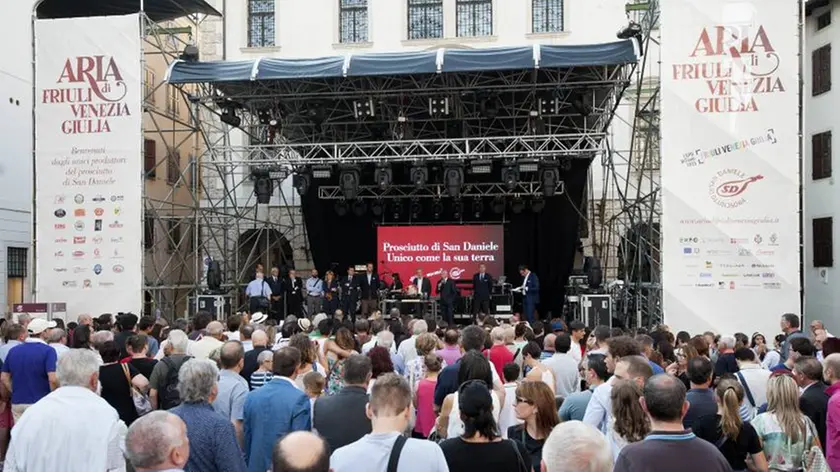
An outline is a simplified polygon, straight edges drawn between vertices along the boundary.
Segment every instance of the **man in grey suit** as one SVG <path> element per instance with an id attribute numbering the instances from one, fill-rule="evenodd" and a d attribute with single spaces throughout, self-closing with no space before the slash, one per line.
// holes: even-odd
<path id="1" fill-rule="evenodd" d="M 313 428 L 328 442 L 331 452 L 360 439 L 372 431 L 371 421 L 366 414 L 366 408 L 369 398 L 367 392 L 367 387 L 371 379 L 372 369 L 370 358 L 364 355 L 354 354 L 345 360 L 344 367 L 345 385 L 338 393 L 332 396 L 318 398 L 314 405 Z"/>

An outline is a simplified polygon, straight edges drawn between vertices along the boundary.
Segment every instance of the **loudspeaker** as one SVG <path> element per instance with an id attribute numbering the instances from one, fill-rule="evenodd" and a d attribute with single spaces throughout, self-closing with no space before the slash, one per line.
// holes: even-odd
<path id="1" fill-rule="evenodd" d="M 222 282 L 222 276 L 220 266 L 218 262 L 214 260 L 211 260 L 208 266 L 207 275 L 207 281 L 208 289 L 212 291 L 216 291 L 220 290 Z"/>
<path id="2" fill-rule="evenodd" d="M 231 305 L 230 301 L 231 297 L 227 295 L 200 295 L 197 297 L 191 297 L 189 305 L 189 309 L 190 317 L 194 317 L 197 312 L 202 311 L 210 313 L 214 319 L 224 323 L 227 317 L 231 315 Z"/>

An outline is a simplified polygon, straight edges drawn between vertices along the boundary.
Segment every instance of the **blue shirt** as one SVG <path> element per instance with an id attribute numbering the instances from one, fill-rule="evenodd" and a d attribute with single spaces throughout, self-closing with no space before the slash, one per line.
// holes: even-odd
<path id="1" fill-rule="evenodd" d="M 583 421 L 586 410 L 594 391 L 594 387 L 591 387 L 585 391 L 573 393 L 566 398 L 558 412 L 559 417 L 563 421 L 571 421 L 569 420 Z"/>
<path id="2" fill-rule="evenodd" d="M 683 420 L 683 424 L 686 429 L 691 429 L 695 420 L 701 417 L 709 415 L 715 415 L 717 412 L 717 405 L 714 391 L 711 389 L 691 388 L 686 395 L 686 400 L 690 403 L 689 408 Z"/>
<path id="3" fill-rule="evenodd" d="M 661 366 L 654 362 L 649 360 L 648 362 L 652 369 L 654 375 L 665 373 L 664 369 Z"/>
<path id="4" fill-rule="evenodd" d="M 399 354 L 391 353 L 391 359 L 396 373 L 400 375 L 405 375 L 405 363 L 403 357 Z"/>
<path id="5" fill-rule="evenodd" d="M 2 367 L 2 372 L 11 374 L 13 386 L 11 400 L 11 404 L 33 404 L 51 392 L 48 373 L 56 371 L 57 352 L 50 346 L 37 338 L 32 338 L 31 340 L 14 347 L 9 353 Z"/>
<path id="6" fill-rule="evenodd" d="M 23 344 L 19 341 L 15 340 L 10 340 L 5 344 L 0 347 L 0 361 L 5 362 L 9 352 L 12 348 L 18 345 Z"/>
<path id="7" fill-rule="evenodd" d="M 248 297 L 257 297 L 262 296 L 267 298 L 271 296 L 272 294 L 271 290 L 268 283 L 263 279 L 253 279 L 247 286 L 245 292 Z"/>
<path id="8" fill-rule="evenodd" d="M 212 406 L 204 401 L 199 403 L 183 403 L 169 411 L 182 419 L 186 425 L 190 451 L 189 459 L 184 470 L 199 472 L 243 472 L 247 469 L 242 454 L 238 446 L 233 426 L 231 422 L 214 411 Z"/>
<path id="9" fill-rule="evenodd" d="M 154 358 L 157 354 L 159 350 L 159 341 L 152 336 L 147 336 L 148 351 L 147 353 L 150 358 Z"/>
<path id="10" fill-rule="evenodd" d="M 310 296 L 314 296 L 319 297 L 323 295 L 323 281 L 318 278 L 312 277 L 306 280 L 306 288 L 307 292 Z"/>
<path id="11" fill-rule="evenodd" d="M 231 420 L 243 420 L 244 414 L 244 404 L 246 396 L 249 391 L 249 387 L 247 381 L 239 374 L 229 370 L 221 370 L 218 383 L 218 393 L 213 403 L 214 410 L 222 416 Z"/>
<path id="12" fill-rule="evenodd" d="M 246 396 L 244 411 L 244 440 L 245 456 L 249 472 L 264 472 L 272 468 L 272 449 L 277 440 L 292 432 L 299 431 L 309 431 L 311 427 L 311 405 L 308 397 L 296 387 L 291 379 L 277 376 L 262 387 L 252 391 Z"/>

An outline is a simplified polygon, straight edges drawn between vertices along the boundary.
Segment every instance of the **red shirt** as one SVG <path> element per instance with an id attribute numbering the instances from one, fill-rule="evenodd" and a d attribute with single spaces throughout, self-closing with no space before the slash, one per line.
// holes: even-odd
<path id="1" fill-rule="evenodd" d="M 498 374 L 500 379 L 504 379 L 503 370 L 504 365 L 513 362 L 514 358 L 513 353 L 504 345 L 493 345 L 490 349 L 485 351 L 484 354 L 494 366 Z"/>

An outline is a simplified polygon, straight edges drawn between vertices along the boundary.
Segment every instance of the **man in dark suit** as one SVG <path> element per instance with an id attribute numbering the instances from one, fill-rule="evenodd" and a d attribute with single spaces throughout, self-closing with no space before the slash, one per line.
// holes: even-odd
<path id="1" fill-rule="evenodd" d="M 341 306 L 342 310 L 346 316 L 350 316 L 355 323 L 356 315 L 357 303 L 359 299 L 359 292 L 360 290 L 359 281 L 355 273 L 355 268 L 351 266 L 347 271 L 347 275 L 341 279 L 340 283 L 341 295 Z"/>
<path id="2" fill-rule="evenodd" d="M 411 282 L 416 290 L 417 296 L 423 300 L 428 300 L 431 296 L 432 289 L 431 286 L 431 282 L 429 278 L 425 277 L 422 269 L 418 268 L 416 271 L 415 276 L 411 278 Z M 425 303 L 416 303 L 415 318 L 422 318 L 424 315 L 425 307 Z"/>
<path id="3" fill-rule="evenodd" d="M 375 272 L 373 263 L 369 262 L 366 266 L 366 273 L 361 275 L 359 284 L 361 295 L 361 312 L 363 317 L 366 318 L 372 313 L 378 309 L 378 301 L 380 282 L 379 276 Z"/>
<path id="4" fill-rule="evenodd" d="M 439 295 L 440 299 L 441 314 L 444 320 L 451 325 L 454 324 L 454 305 L 459 295 L 458 290 L 453 280 L 449 278 L 448 272 L 444 271 L 440 280 L 437 285 L 437 294 Z"/>
<path id="5" fill-rule="evenodd" d="M 799 402 L 800 410 L 813 421 L 816 427 L 820 442 L 824 447 L 826 444 L 826 421 L 829 397 L 826 393 L 827 385 L 823 383 L 823 370 L 822 365 L 815 357 L 803 356 L 795 361 L 793 371 L 793 377 L 799 386 L 801 391 Z"/>
<path id="6" fill-rule="evenodd" d="M 520 265 L 519 270 L 520 274 L 523 278 L 523 282 L 520 288 L 519 288 L 523 296 L 523 312 L 528 322 L 532 324 L 535 320 L 535 314 L 536 306 L 540 301 L 540 290 L 538 277 L 534 273 L 530 271 L 526 265 Z"/>
<path id="7" fill-rule="evenodd" d="M 368 400 L 367 387 L 372 375 L 372 368 L 370 358 L 363 355 L 353 354 L 344 361 L 344 386 L 336 395 L 320 397 L 314 404 L 313 417 L 313 427 L 328 442 L 331 452 L 360 439 L 372 430 L 371 422 L 366 413 L 366 407 Z"/>
<path id="8" fill-rule="evenodd" d="M 286 298 L 286 315 L 292 315 L 301 316 L 303 297 L 303 283 L 301 278 L 296 276 L 296 270 L 292 269 L 288 271 L 288 276 L 284 283 Z"/>
<path id="9" fill-rule="evenodd" d="M 271 301 L 269 315 L 273 320 L 282 321 L 284 318 L 284 304 L 283 297 L 285 290 L 282 279 L 279 275 L 279 269 L 275 264 L 271 269 L 271 274 L 266 280 L 272 294 L 270 298 Z"/>
<path id="10" fill-rule="evenodd" d="M 492 276 L 486 273 L 486 268 L 485 264 L 480 264 L 478 273 L 473 276 L 473 313 L 479 313 L 490 314 L 490 304 L 493 282 Z"/>

